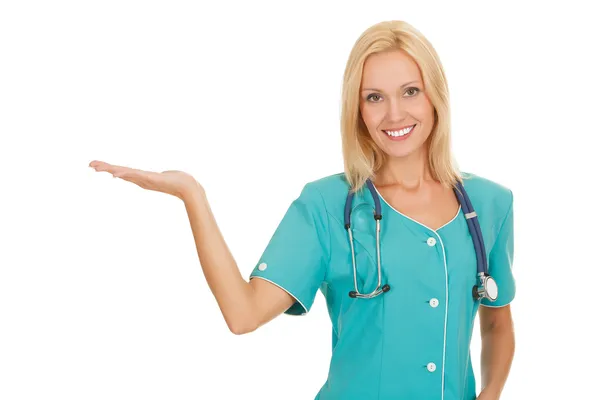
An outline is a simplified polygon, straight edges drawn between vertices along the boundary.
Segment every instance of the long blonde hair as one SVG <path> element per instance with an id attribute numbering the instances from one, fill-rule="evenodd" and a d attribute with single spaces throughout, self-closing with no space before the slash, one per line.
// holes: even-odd
<path id="1" fill-rule="evenodd" d="M 392 50 L 402 50 L 414 59 L 422 74 L 424 89 L 434 108 L 435 120 L 429 140 L 429 166 L 433 178 L 448 187 L 454 187 L 457 181 L 462 182 L 462 177 L 451 152 L 449 91 L 445 74 L 436 51 L 427 39 L 411 25 L 403 21 L 383 21 L 372 26 L 362 33 L 352 49 L 348 59 L 343 79 L 341 121 L 342 146 L 345 176 L 354 192 L 362 188 L 366 180 L 371 177 L 383 166 L 387 156 L 372 139 L 360 115 L 359 104 L 359 95 L 364 63 L 369 55 Z"/>

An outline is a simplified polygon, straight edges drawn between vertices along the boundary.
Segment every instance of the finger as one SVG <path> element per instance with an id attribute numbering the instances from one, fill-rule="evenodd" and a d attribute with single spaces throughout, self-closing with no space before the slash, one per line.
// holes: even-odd
<path id="1" fill-rule="evenodd" d="M 113 173 L 113 177 L 118 178 L 119 178 L 130 181 L 134 181 L 138 182 L 142 180 L 143 178 L 142 174 L 138 172 L 123 169 L 123 170 L 116 171 Z"/>
<path id="2" fill-rule="evenodd" d="M 155 172 L 146 171 L 117 165 L 114 165 L 100 161 L 94 161 L 90 163 L 90 167 L 94 168 L 98 171 L 103 171 L 111 173 L 114 178 L 119 178 L 133 183 L 145 189 L 156 190 L 156 184 L 159 174 Z"/>
<path id="3" fill-rule="evenodd" d="M 105 171 L 109 169 L 118 168 L 124 168 L 121 166 L 115 165 L 101 161 L 93 161 L 91 162 L 90 162 L 89 166 L 97 170 Z"/>
<path id="4" fill-rule="evenodd" d="M 132 172 L 146 172 L 141 170 L 123 166 L 110 164 L 105 162 L 98 161 L 94 161 L 90 163 L 90 167 L 94 168 L 98 172 L 107 172 L 113 174 L 113 175 L 118 174 Z"/>
<path id="5" fill-rule="evenodd" d="M 144 179 L 137 174 L 129 173 L 131 172 L 120 172 L 113 174 L 113 178 L 118 178 L 135 184 L 141 187 L 145 188 L 146 183 Z"/>
<path id="6" fill-rule="evenodd" d="M 124 169 L 124 167 L 113 165 L 105 162 L 101 162 L 98 161 L 90 163 L 90 167 L 94 168 L 97 172 L 105 172 L 114 173 L 116 172 Z"/>
<path id="7" fill-rule="evenodd" d="M 115 178 L 119 178 L 133 183 L 145 189 L 151 189 L 155 186 L 154 181 L 153 173 L 144 171 L 134 170 L 125 170 L 117 172 L 113 175 Z"/>

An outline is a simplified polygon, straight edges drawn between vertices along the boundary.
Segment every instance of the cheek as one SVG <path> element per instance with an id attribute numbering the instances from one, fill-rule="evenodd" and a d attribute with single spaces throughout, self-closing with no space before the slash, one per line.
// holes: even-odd
<path id="1" fill-rule="evenodd" d="M 429 124 L 433 122 L 434 114 L 434 110 L 432 105 L 425 97 L 415 108 L 415 113 L 418 113 L 418 119 L 424 123 L 429 123 Z"/>
<path id="2" fill-rule="evenodd" d="M 376 130 L 382 121 L 383 115 L 381 115 L 381 111 L 374 107 L 362 107 L 361 112 L 362 118 L 366 126 L 370 132 Z"/>

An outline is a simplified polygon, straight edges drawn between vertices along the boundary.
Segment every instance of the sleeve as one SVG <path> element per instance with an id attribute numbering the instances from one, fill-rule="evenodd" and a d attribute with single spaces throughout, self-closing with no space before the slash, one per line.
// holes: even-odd
<path id="1" fill-rule="evenodd" d="M 514 251 L 513 195 L 511 190 L 509 207 L 501 226 L 499 232 L 489 255 L 489 273 L 496 282 L 498 286 L 498 298 L 493 302 L 483 298 L 481 304 L 490 307 L 501 307 L 507 305 L 514 299 L 516 290 L 515 280 L 512 271 Z"/>
<path id="2" fill-rule="evenodd" d="M 292 202 L 269 242 L 260 259 L 251 273 L 250 279 L 258 278 L 266 280 L 278 286 L 294 297 L 297 301 L 284 313 L 290 315 L 304 315 L 310 310 L 318 290 L 325 279 L 326 272 L 330 257 L 330 243 L 328 219 L 323 199 L 319 191 L 308 183 L 303 189 L 299 197 Z"/>

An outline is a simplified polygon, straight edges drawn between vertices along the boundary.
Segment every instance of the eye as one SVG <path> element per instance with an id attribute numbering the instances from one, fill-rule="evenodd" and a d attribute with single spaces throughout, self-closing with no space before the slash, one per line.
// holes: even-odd
<path id="1" fill-rule="evenodd" d="M 419 89 L 415 87 L 412 87 L 410 88 L 405 92 L 407 93 L 411 91 L 416 91 L 413 93 L 415 94 L 408 97 L 412 97 L 416 96 L 417 93 L 421 91 Z"/>
<path id="2" fill-rule="evenodd" d="M 376 97 L 380 98 L 382 97 L 377 94 L 371 94 L 367 96 L 367 101 L 372 101 L 370 100 L 374 98 L 372 97 Z"/>

